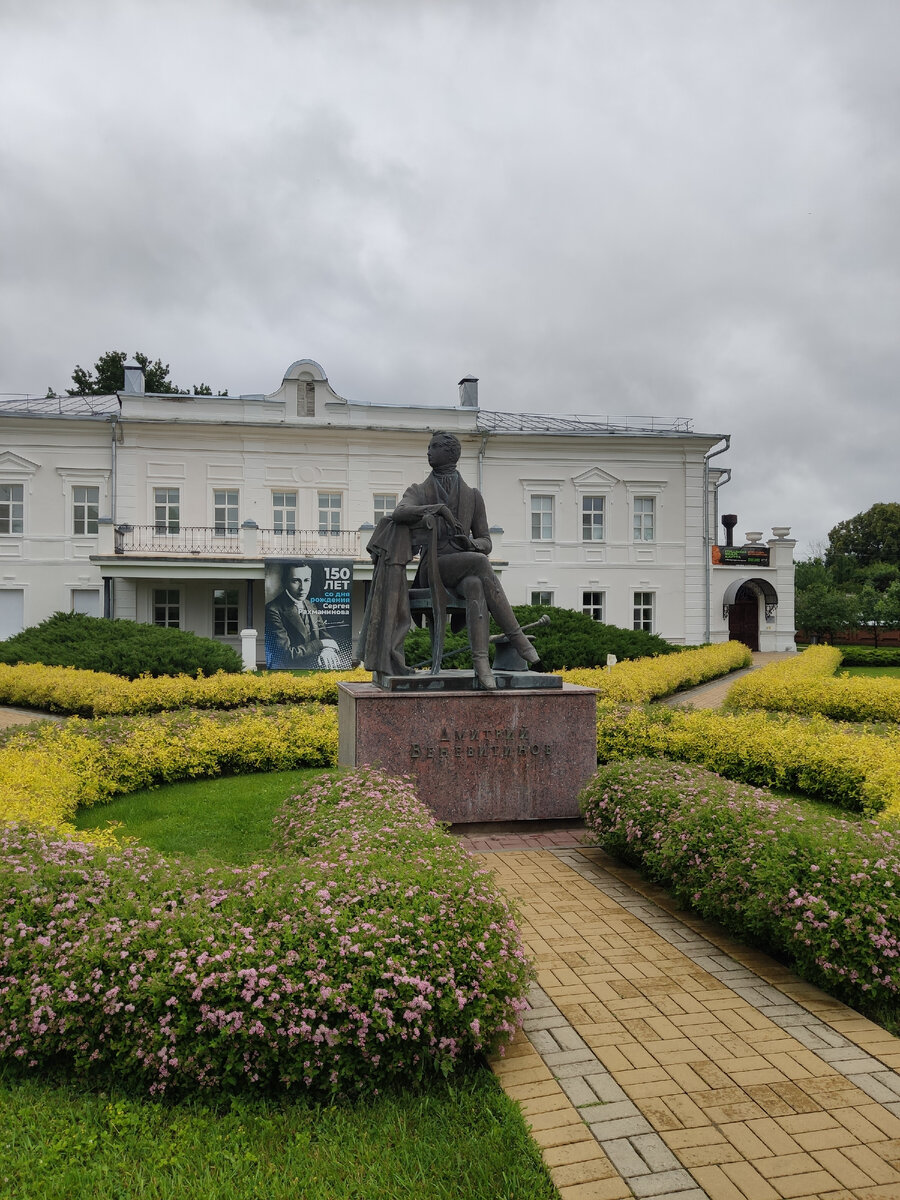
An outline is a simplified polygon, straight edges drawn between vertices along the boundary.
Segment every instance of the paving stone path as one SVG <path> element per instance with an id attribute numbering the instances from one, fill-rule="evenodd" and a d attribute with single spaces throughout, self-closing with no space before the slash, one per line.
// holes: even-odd
<path id="1" fill-rule="evenodd" d="M 563 1200 L 624 1200 L 630 1196 L 677 1200 L 900 1200 L 900 1041 L 767 957 L 738 944 L 714 925 L 676 908 L 668 895 L 584 841 L 584 830 L 572 822 L 567 827 L 471 832 L 462 841 L 493 870 L 501 886 L 520 906 L 523 935 L 538 976 L 521 1034 L 492 1066 L 507 1093 L 519 1102 Z M 672 699 L 701 707 L 721 704 L 730 679 Z"/>
<path id="2" fill-rule="evenodd" d="M 767 958 L 730 941 L 711 925 L 673 910 L 667 899 L 596 849 L 572 847 L 553 850 L 508 850 L 484 856 L 505 890 L 517 899 L 523 918 L 523 936 L 539 972 L 524 1030 L 507 1054 L 492 1064 L 506 1091 L 521 1104 L 563 1200 L 614 1200 L 631 1196 L 704 1200 L 866 1200 L 877 1197 L 900 1200 L 900 1041 Z"/>

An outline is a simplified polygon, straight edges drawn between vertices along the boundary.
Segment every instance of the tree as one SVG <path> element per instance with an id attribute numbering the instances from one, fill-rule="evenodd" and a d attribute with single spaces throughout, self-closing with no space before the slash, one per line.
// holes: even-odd
<path id="1" fill-rule="evenodd" d="M 840 591 L 823 583 L 816 583 L 804 590 L 796 592 L 796 606 L 795 621 L 798 628 L 814 639 L 831 637 L 833 643 L 836 633 L 857 624 L 857 597 Z"/>
<path id="2" fill-rule="evenodd" d="M 830 531 L 826 563 L 831 566 L 837 565 L 840 559 L 846 557 L 853 561 L 856 567 L 865 567 L 878 562 L 900 565 L 900 502 L 875 503 L 869 510 L 840 523 Z"/>
<path id="3" fill-rule="evenodd" d="M 94 365 L 93 373 L 77 364 L 72 375 L 73 387 L 66 389 L 69 396 L 108 395 L 124 389 L 124 369 L 127 352 L 113 350 L 101 355 Z M 190 395 L 190 390 L 178 388 L 169 377 L 170 366 L 158 358 L 154 361 L 141 352 L 136 352 L 133 359 L 144 368 L 146 392 L 171 395 Z M 193 395 L 213 395 L 212 390 L 205 382 L 193 387 Z M 221 394 L 228 395 L 227 390 Z"/>

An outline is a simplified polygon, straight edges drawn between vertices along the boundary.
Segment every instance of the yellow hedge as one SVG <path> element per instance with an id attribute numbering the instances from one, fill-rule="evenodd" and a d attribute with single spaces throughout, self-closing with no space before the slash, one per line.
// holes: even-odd
<path id="1" fill-rule="evenodd" d="M 342 680 L 369 681 L 370 674 L 362 670 L 347 672 L 323 672 L 302 676 L 280 671 L 259 675 L 218 672 L 211 676 L 165 676 L 157 678 L 145 676 L 132 681 L 115 675 L 64 667 L 49 667 L 38 664 L 0 665 L 0 704 L 40 709 L 45 711 L 93 716 L 148 713 L 185 708 L 222 709 L 254 704 L 266 704 L 315 702 L 333 704 L 337 703 L 337 683 Z"/>
<path id="2" fill-rule="evenodd" d="M 0 748 L 0 820 L 25 820 L 71 832 L 69 823 L 77 809 L 106 801 L 113 796 L 174 780 L 230 773 L 288 769 L 303 766 L 332 766 L 337 761 L 337 716 L 333 706 L 286 706 L 274 710 L 221 714 L 189 712 L 90 724 L 76 720 L 16 734 Z"/>
<path id="3" fill-rule="evenodd" d="M 721 677 L 738 668 L 751 666 L 751 651 L 741 643 L 733 641 L 674 654 L 617 663 L 609 670 L 603 668 L 573 669 L 560 672 L 565 681 L 596 689 L 600 696 L 618 703 L 643 703 Z"/>
<path id="4" fill-rule="evenodd" d="M 849 809 L 900 815 L 900 733 L 878 734 L 818 717 L 807 719 L 758 712 L 724 713 L 713 710 L 688 711 L 663 707 L 648 710 L 618 707 L 602 702 L 598 717 L 598 753 L 601 761 L 642 756 L 674 759 L 703 765 L 727 777 L 759 786 L 768 786 L 823 799 Z"/>
<path id="5" fill-rule="evenodd" d="M 900 722 L 900 680 L 888 678 L 833 677 L 841 661 L 841 652 L 833 647 L 814 646 L 791 659 L 774 663 L 735 682 L 729 692 L 726 701 L 727 707 L 744 709 L 753 708 L 807 715 L 822 715 L 838 721 L 859 722 Z"/>

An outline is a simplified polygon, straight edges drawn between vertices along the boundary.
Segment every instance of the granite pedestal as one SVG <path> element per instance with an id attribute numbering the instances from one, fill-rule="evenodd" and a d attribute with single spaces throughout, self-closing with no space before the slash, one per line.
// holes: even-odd
<path id="1" fill-rule="evenodd" d="M 441 820 L 453 823 L 552 819 L 579 816 L 577 794 L 596 770 L 596 697 L 592 690 L 568 684 L 557 690 L 482 691 L 457 693 L 387 692 L 367 682 L 338 684 L 339 764 L 346 766 L 375 765 L 392 774 L 412 776 L 419 796 Z"/>

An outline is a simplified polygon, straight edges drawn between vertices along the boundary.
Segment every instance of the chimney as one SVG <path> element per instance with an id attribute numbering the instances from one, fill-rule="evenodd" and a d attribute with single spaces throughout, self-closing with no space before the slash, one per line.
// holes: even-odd
<path id="1" fill-rule="evenodd" d="M 460 406 L 478 409 L 478 378 L 470 375 L 462 378 L 459 382 L 459 388 Z"/>
<path id="2" fill-rule="evenodd" d="M 737 515 L 731 514 L 726 514 L 721 517 L 721 524 L 725 527 L 726 539 L 725 545 L 729 547 L 733 546 L 733 530 L 737 523 L 738 519 Z"/>
<path id="3" fill-rule="evenodd" d="M 137 364 L 126 363 L 124 366 L 124 383 L 123 390 L 125 394 L 142 395 L 145 393 L 145 381 L 144 368 Z"/>

